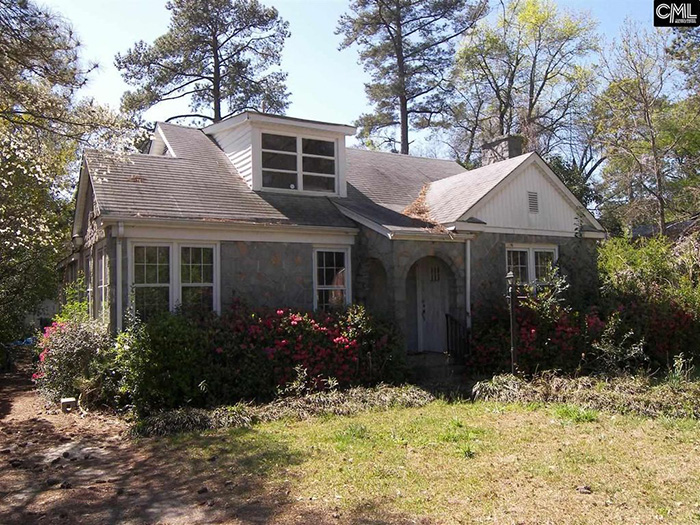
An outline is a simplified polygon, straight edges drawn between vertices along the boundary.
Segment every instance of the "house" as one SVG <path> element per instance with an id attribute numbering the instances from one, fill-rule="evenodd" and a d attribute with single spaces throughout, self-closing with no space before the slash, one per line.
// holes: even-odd
<path id="1" fill-rule="evenodd" d="M 408 352 L 444 352 L 448 347 L 450 325 L 463 328 L 478 321 L 481 309 L 504 300 L 506 272 L 512 270 L 521 283 L 543 280 L 548 266 L 558 261 L 574 286 L 585 290 L 595 277 L 595 243 L 605 235 L 601 226 L 536 153 L 522 154 L 518 137 L 506 137 L 484 147 L 484 167 L 467 172 L 456 162 L 347 148 L 344 140 L 356 130 L 349 126 L 245 111 L 201 130 L 159 122 L 147 154 L 119 156 L 87 150 L 82 161 L 73 234 L 74 252 L 67 262 L 67 273 L 86 272 L 92 315 L 105 317 L 116 331 L 122 327 L 124 315 L 131 306 L 145 316 L 183 304 L 197 304 L 220 312 L 236 297 L 257 306 L 326 309 L 352 302 L 364 302 L 370 310 L 393 319 L 404 333 Z"/>

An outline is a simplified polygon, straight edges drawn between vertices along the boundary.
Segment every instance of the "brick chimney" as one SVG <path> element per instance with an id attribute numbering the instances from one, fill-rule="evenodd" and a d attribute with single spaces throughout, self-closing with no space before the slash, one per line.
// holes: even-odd
<path id="1" fill-rule="evenodd" d="M 522 155 L 523 151 L 523 137 L 520 135 L 510 135 L 499 137 L 482 145 L 482 166 L 505 160 Z"/>

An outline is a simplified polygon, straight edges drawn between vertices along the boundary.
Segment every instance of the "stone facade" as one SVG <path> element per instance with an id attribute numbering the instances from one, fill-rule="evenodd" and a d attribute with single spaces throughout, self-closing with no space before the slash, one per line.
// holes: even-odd
<path id="1" fill-rule="evenodd" d="M 465 295 L 466 287 L 465 258 L 466 248 L 464 242 L 390 240 L 362 226 L 353 251 L 353 260 L 355 271 L 355 301 L 368 305 L 370 311 L 377 302 L 376 294 L 381 292 L 372 286 L 372 276 L 368 269 L 372 269 L 376 272 L 378 262 L 386 275 L 385 280 L 387 284 L 381 302 L 389 305 L 388 312 L 379 312 L 394 321 L 404 334 L 408 351 L 416 351 L 416 339 L 417 309 L 415 293 L 415 264 L 425 257 L 438 259 L 443 266 L 449 282 L 450 297 L 449 304 L 450 313 L 459 319 L 466 321 Z"/>
<path id="2" fill-rule="evenodd" d="M 221 242 L 221 293 L 222 309 L 230 304 L 235 297 L 255 306 L 275 308 L 286 307 L 310 311 L 313 307 L 313 245 L 298 243 L 252 242 Z"/>

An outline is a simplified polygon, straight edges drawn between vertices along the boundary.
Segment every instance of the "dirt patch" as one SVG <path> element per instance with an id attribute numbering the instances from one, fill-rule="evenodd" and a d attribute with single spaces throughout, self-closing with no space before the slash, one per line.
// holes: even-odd
<path id="1" fill-rule="evenodd" d="M 155 438 L 136 440 L 125 437 L 126 423 L 117 417 L 103 414 L 63 414 L 54 407 L 46 405 L 33 388 L 29 369 L 24 365 L 18 372 L 0 375 L 0 524 L 127 523 L 318 523 L 339 523 L 332 510 L 314 508 L 291 498 L 286 490 L 269 490 L 264 477 L 232 472 L 212 458 L 194 459 L 177 446 Z"/>

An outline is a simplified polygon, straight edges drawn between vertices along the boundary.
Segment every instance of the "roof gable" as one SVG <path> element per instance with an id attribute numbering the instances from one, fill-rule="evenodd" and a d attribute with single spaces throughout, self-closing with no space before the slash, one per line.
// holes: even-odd
<path id="1" fill-rule="evenodd" d="M 426 196 L 426 202 L 430 209 L 432 219 L 442 224 L 455 222 L 519 167 L 531 159 L 534 154 L 530 153 L 468 171 L 464 171 L 451 177 L 440 180 L 431 184 Z"/>
<path id="2" fill-rule="evenodd" d="M 466 222 L 478 219 L 493 227 L 528 229 L 544 231 L 573 232 L 579 217 L 584 221 L 583 226 L 603 232 L 602 226 L 571 192 L 538 154 L 532 153 L 494 164 L 453 177 L 454 181 L 446 180 L 435 183 L 437 191 L 429 192 L 430 202 L 435 204 L 442 223 Z M 434 202 L 437 197 L 443 197 L 446 202 Z M 530 209 L 534 203 L 536 210 Z"/>

